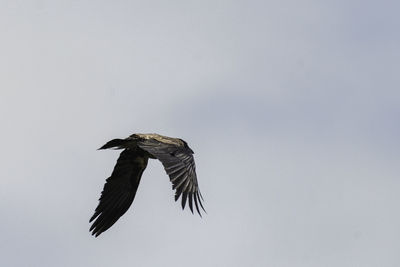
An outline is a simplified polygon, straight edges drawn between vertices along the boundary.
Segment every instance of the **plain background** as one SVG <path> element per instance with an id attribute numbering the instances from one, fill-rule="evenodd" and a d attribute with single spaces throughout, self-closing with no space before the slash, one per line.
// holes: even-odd
<path id="1" fill-rule="evenodd" d="M 0 266 L 188 266 L 400 266 L 399 165 L 400 131 L 400 25 L 398 1 L 293 1 L 46 1 L 0 0 L 0 136 L 2 176 L 0 182 Z M 109 139 L 136 133 L 154 132 L 185 139 L 195 152 L 198 177 L 208 214 L 201 218 L 181 209 L 174 201 L 170 183 L 160 163 L 152 160 L 145 171 L 135 200 L 130 210 L 110 229 L 98 238 L 90 236 L 88 220 L 94 211 L 105 180 L 110 175 L 119 151 L 95 151 Z"/>

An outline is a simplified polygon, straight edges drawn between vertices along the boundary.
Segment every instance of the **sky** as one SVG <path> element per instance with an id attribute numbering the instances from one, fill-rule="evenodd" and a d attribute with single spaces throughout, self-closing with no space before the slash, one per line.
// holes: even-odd
<path id="1" fill-rule="evenodd" d="M 158 1 L 23 1 L 0 0 L 0 102 L 2 178 L 0 182 L 0 246 L 2 266 L 268 266 L 276 267 L 311 266 L 400 266 L 400 261 L 400 180 L 400 122 L 400 43 L 399 1 L 293 1 Z M 152 160 L 145 171 L 134 202 L 130 209 L 114 226 L 97 238 L 90 236 L 88 222 L 95 209 L 106 178 L 110 175 L 119 152 L 95 150 L 110 139 L 126 137 L 133 133 L 154 133 L 183 138 L 195 152 L 197 174 L 207 214 L 200 218 L 174 202 L 170 183 L 159 161 Z"/>

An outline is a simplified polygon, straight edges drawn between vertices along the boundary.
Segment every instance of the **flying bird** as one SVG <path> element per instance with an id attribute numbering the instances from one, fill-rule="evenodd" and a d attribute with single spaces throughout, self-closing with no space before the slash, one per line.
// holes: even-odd
<path id="1" fill-rule="evenodd" d="M 111 176 L 107 178 L 97 207 L 89 222 L 94 221 L 89 230 L 96 237 L 111 227 L 128 209 L 134 200 L 136 193 L 142 174 L 146 167 L 149 159 L 158 159 L 163 164 L 164 168 L 172 183 L 172 187 L 175 192 L 175 202 L 181 197 L 182 210 L 188 201 L 191 212 L 193 213 L 193 200 L 198 213 L 201 217 L 200 207 L 205 211 L 201 201 L 203 198 L 200 193 L 195 170 L 194 153 L 184 140 L 155 134 L 134 134 L 124 139 L 114 139 L 108 142 L 99 149 L 123 149 L 118 159 Z"/>

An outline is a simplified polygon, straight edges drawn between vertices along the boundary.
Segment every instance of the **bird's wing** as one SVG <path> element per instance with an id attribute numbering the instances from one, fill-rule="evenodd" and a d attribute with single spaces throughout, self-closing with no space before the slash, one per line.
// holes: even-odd
<path id="1" fill-rule="evenodd" d="M 179 147 L 175 145 L 165 143 L 152 139 L 140 139 L 137 144 L 138 146 L 149 153 L 162 162 L 163 166 L 173 185 L 173 190 L 176 190 L 175 195 L 175 201 L 177 201 L 182 194 L 182 207 L 184 210 L 188 198 L 190 210 L 193 212 L 193 199 L 198 213 L 201 217 L 199 206 L 205 211 L 201 202 L 202 198 L 199 188 L 195 168 L 195 164 L 193 156 L 193 151 L 187 147 Z"/>
<path id="2" fill-rule="evenodd" d="M 95 220 L 90 229 L 90 230 L 96 237 L 109 228 L 128 210 L 134 199 L 142 174 L 147 165 L 148 158 L 139 153 L 136 150 L 126 149 L 121 152 L 111 176 L 107 179 L 99 200 L 100 202 L 97 207 L 93 216 L 91 217 L 90 222 Z"/>

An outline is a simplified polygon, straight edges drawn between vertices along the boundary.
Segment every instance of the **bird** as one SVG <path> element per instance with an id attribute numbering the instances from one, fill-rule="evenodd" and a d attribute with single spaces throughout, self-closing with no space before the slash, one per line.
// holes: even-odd
<path id="1" fill-rule="evenodd" d="M 158 159 L 162 164 L 172 183 L 172 189 L 175 190 L 175 202 L 181 197 L 181 205 L 183 210 L 188 200 L 190 210 L 193 214 L 193 200 L 198 214 L 201 216 L 200 207 L 205 212 L 202 202 L 203 198 L 200 192 L 194 162 L 193 151 L 184 140 L 165 136 L 153 133 L 149 134 L 143 134 L 135 133 L 124 139 L 113 139 L 98 149 L 123 149 L 118 159 L 110 177 L 107 179 L 100 196 L 98 205 L 89 221 L 92 224 L 89 231 L 96 237 L 111 227 L 129 208 L 133 202 L 143 173 L 147 165 L 149 159 Z"/>

